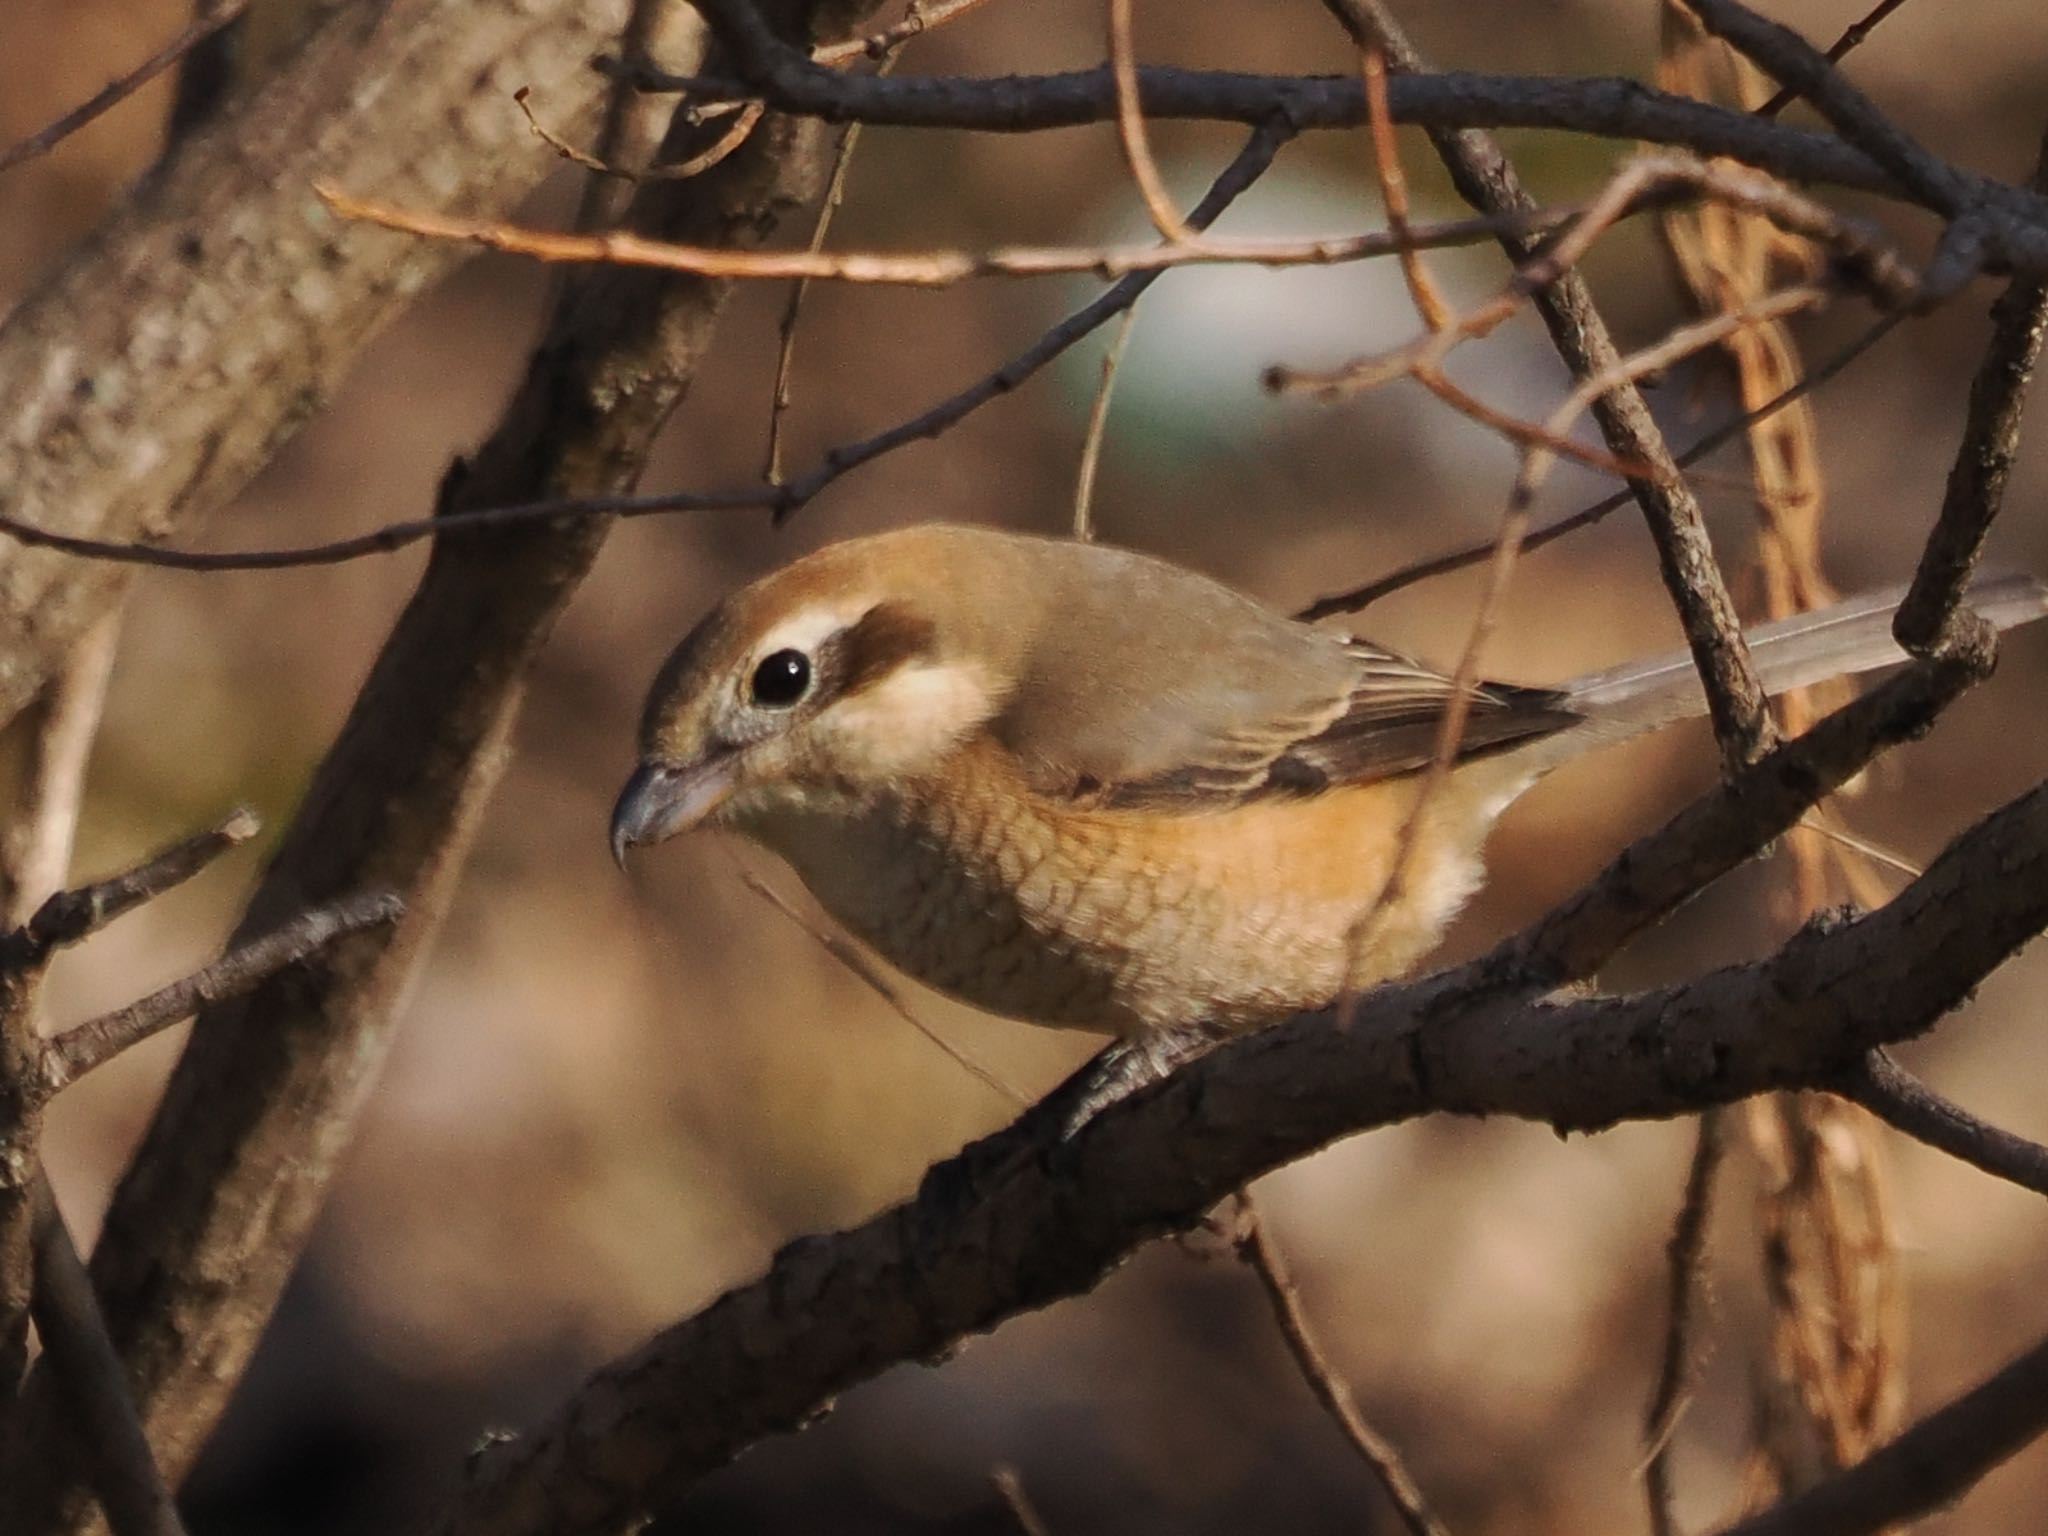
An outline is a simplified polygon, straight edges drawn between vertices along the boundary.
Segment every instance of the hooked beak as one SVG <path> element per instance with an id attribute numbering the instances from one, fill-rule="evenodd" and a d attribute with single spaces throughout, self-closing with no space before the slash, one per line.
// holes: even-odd
<path id="1" fill-rule="evenodd" d="M 695 763 L 680 765 L 651 759 L 642 761 L 626 783 L 614 807 L 610 827 L 610 843 L 615 860 L 623 870 L 628 848 L 657 843 L 699 825 L 734 791 L 736 776 L 736 756 L 728 751 Z"/>

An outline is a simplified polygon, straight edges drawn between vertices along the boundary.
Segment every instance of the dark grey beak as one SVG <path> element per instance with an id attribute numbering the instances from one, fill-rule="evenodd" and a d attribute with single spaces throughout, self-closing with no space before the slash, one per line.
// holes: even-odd
<path id="1" fill-rule="evenodd" d="M 628 848 L 654 844 L 697 826 L 731 794 L 735 778 L 735 759 L 728 753 L 693 764 L 681 765 L 645 759 L 631 775 L 616 802 L 610 823 L 610 843 L 615 860 L 623 870 Z"/>

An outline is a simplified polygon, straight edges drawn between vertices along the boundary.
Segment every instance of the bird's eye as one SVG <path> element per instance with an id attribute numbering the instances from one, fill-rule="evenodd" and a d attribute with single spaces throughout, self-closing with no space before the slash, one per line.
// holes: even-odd
<path id="1" fill-rule="evenodd" d="M 799 650 L 783 649 L 769 655 L 758 664 L 751 679 L 750 693 L 753 703 L 773 708 L 789 707 L 803 697 L 810 683 L 811 669 L 809 659 Z"/>

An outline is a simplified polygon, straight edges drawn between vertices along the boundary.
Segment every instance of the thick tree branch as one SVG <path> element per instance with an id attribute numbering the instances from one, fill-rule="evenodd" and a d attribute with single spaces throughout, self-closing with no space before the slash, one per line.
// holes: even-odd
<path id="1" fill-rule="evenodd" d="M 274 1305 L 392 1031 L 394 1004 L 442 913 L 502 759 L 528 667 L 600 546 L 608 524 L 590 521 L 438 547 L 244 919 L 238 938 L 262 934 L 307 906 L 365 888 L 391 890 L 406 903 L 402 922 L 348 938 L 236 1001 L 203 1010 L 157 1114 L 116 1194 L 91 1267 L 160 1459 L 174 1478 L 190 1463 Z M 630 489 L 656 432 L 688 385 L 728 291 L 717 281 L 642 272 L 596 271 L 570 285 L 499 428 L 443 490 L 442 509 Z M 814 192 L 821 168 L 816 124 L 769 114 L 739 150 L 696 180 L 645 183 L 627 220 L 645 233 L 692 243 L 750 245 L 768 236 L 781 212 Z M 46 1431 L 13 1506 L 38 1522 L 67 1499 L 77 1471 Z M 668 149 L 681 159 L 701 133 L 680 114 Z M 824 2 L 806 13 L 841 22 L 859 7 Z"/>
<path id="2" fill-rule="evenodd" d="M 108 1335 L 88 1275 L 59 1212 L 47 1180 L 39 1180 L 34 1190 L 35 1268 L 34 1320 L 65 1403 L 92 1465 L 92 1479 L 113 1536 L 183 1536 L 184 1529 L 137 1416 L 120 1361 Z"/>
<path id="3" fill-rule="evenodd" d="M 272 82 L 201 130 L 0 327 L 0 511 L 60 531 L 116 538 L 161 537 L 189 525 L 236 493 L 328 390 L 379 326 L 464 254 L 336 223 L 306 192 L 315 174 L 334 175 L 381 194 L 482 213 L 507 213 L 555 164 L 529 141 L 508 92 L 522 82 L 547 100 L 553 119 L 580 133 L 592 119 L 604 84 L 584 66 L 591 53 L 616 44 L 625 0 L 382 0 L 343 8 Z M 116 569 L 19 549 L 0 552 L 0 723 L 27 704 L 90 623 L 112 605 L 128 578 Z"/>
<path id="4" fill-rule="evenodd" d="M 678 1501 L 699 1478 L 764 1436 L 798 1427 L 832 1396 L 898 1362 L 921 1358 L 1016 1314 L 1086 1290 L 1148 1237 L 1186 1227 L 1244 1181 L 1344 1136 L 1430 1111 L 1523 1116 L 1569 1131 L 1692 1112 L 1768 1090 L 1825 1084 L 1872 1048 L 1924 1032 L 2048 921 L 2048 786 L 1997 813 L 1957 841 L 1889 907 L 1863 919 L 1810 926 L 1772 957 L 1655 993 L 1561 1004 L 1506 998 L 1485 962 L 1367 996 L 1349 1022 L 1317 1014 L 1221 1046 L 1159 1086 L 1105 1110 L 1062 1143 L 1057 1118 L 1035 1113 L 928 1174 L 915 1199 L 846 1232 L 791 1243 L 760 1280 L 741 1287 L 596 1375 L 532 1435 L 485 1448 L 441 1530 L 451 1536 L 613 1532 Z"/>

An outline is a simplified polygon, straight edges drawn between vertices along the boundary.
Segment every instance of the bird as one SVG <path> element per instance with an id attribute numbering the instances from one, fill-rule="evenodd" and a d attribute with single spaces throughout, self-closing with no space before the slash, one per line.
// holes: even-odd
<path id="1" fill-rule="evenodd" d="M 1633 662 L 1551 686 L 1477 683 L 1449 774 L 1422 794 L 1455 680 L 1396 651 L 1285 617 L 1215 579 L 1132 549 L 955 524 L 925 523 L 829 544 L 734 592 L 691 629 L 657 673 L 641 716 L 640 759 L 615 804 L 610 831 L 614 857 L 701 826 L 731 830 L 779 855 L 838 923 L 899 970 L 940 992 L 1008 1018 L 1135 1039 L 1195 1026 L 1220 1035 L 1249 1030 L 1401 976 L 1422 961 L 1482 881 L 1484 841 L 1501 812 L 1548 771 L 1586 753 L 1706 711 L 1694 664 L 1684 651 Z M 1746 640 L 1765 692 L 1777 693 L 1904 660 L 1889 627 L 1903 588 L 1753 628 Z M 2028 575 L 1979 579 L 1967 601 L 2000 629 L 2048 614 L 2048 587 Z"/>

